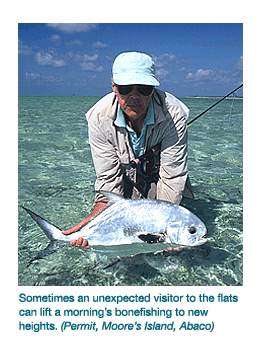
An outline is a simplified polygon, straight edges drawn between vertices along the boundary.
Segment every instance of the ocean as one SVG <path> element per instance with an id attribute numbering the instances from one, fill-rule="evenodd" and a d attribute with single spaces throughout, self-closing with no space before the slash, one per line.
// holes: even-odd
<path id="1" fill-rule="evenodd" d="M 67 245 L 56 252 L 29 265 L 29 261 L 48 245 L 48 238 L 25 211 L 20 206 L 26 207 L 63 229 L 71 227 L 87 216 L 93 207 L 95 174 L 88 139 L 88 130 L 85 113 L 100 97 L 68 96 L 19 96 L 18 151 L 18 176 L 19 180 L 18 203 L 18 285 L 23 286 L 196 286 L 236 286 L 243 285 L 243 107 L 243 100 L 239 98 L 228 98 L 198 119 L 188 127 L 189 147 L 189 174 L 195 197 L 195 200 L 183 200 L 182 204 L 202 219 L 208 228 L 208 243 L 191 249 L 184 249 L 179 252 L 166 252 L 159 254 L 144 254 L 118 259 L 112 256 L 99 255 L 90 250 L 83 250 Z M 214 98 L 197 98 L 180 98 L 190 109 L 189 121 L 218 100 Z"/>

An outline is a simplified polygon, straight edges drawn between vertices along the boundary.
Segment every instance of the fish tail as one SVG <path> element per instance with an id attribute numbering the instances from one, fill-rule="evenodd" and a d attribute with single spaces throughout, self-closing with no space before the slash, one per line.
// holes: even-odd
<path id="1" fill-rule="evenodd" d="M 32 218 L 39 226 L 50 240 L 51 241 L 67 241 L 68 239 L 68 237 L 62 234 L 62 233 L 61 229 L 57 227 L 45 220 L 41 217 L 35 213 L 28 209 L 24 207 L 22 207 Z"/>

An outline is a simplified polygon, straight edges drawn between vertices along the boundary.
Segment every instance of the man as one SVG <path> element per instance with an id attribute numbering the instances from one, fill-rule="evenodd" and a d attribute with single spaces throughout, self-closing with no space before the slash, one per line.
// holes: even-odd
<path id="1" fill-rule="evenodd" d="M 94 164 L 97 177 L 94 189 L 108 191 L 130 198 L 156 198 L 179 204 L 184 194 L 192 197 L 187 171 L 187 136 L 186 121 L 188 117 L 189 110 L 183 103 L 170 94 L 154 89 L 160 84 L 155 75 L 155 67 L 152 58 L 146 54 L 134 52 L 129 52 L 118 55 L 114 62 L 112 72 L 112 93 L 107 95 L 97 102 L 86 114 L 89 130 L 89 140 Z M 63 233 L 67 235 L 78 230 L 104 209 L 108 201 L 102 194 L 98 192 L 93 209 L 89 216 L 78 224 Z M 89 248 L 87 239 L 80 238 L 71 242 L 71 245 Z"/>

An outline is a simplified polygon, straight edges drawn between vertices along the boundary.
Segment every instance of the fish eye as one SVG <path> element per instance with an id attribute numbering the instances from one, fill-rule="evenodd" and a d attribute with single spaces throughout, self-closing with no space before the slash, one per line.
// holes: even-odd
<path id="1" fill-rule="evenodd" d="M 190 234 L 194 234 L 198 231 L 197 230 L 195 226 L 190 226 L 188 229 L 188 230 Z"/>

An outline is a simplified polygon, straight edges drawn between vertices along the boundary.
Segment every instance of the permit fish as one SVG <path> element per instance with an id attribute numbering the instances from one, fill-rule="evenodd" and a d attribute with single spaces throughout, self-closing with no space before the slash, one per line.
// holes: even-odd
<path id="1" fill-rule="evenodd" d="M 117 256 L 124 257 L 140 253 L 157 252 L 165 250 L 171 247 L 181 246 L 192 247 L 204 244 L 208 240 L 205 238 L 207 231 L 205 224 L 194 214 L 182 206 L 161 200 L 143 199 L 127 199 L 109 192 L 100 191 L 109 199 L 107 206 L 96 216 L 78 231 L 68 235 L 62 234 L 62 230 L 47 221 L 27 208 L 23 208 L 41 228 L 50 240 L 50 244 L 36 256 L 33 260 L 45 257 L 71 241 L 82 237 L 87 239 L 91 249 L 97 252 L 116 255 Z"/>

